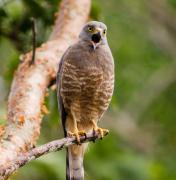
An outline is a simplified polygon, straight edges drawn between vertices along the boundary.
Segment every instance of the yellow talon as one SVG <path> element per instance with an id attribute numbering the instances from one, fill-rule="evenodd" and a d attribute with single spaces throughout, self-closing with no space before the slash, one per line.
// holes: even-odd
<path id="1" fill-rule="evenodd" d="M 108 129 L 105 129 L 97 127 L 93 129 L 95 130 L 94 131 L 99 133 L 101 137 L 101 140 L 104 136 L 105 135 L 110 132 L 109 131 Z"/>
<path id="2" fill-rule="evenodd" d="M 98 132 L 100 134 L 101 138 L 101 140 L 104 136 L 105 135 L 109 133 L 109 130 L 107 129 L 100 128 L 98 127 L 96 122 L 92 121 L 93 125 L 93 130 L 94 132 Z"/>
<path id="3" fill-rule="evenodd" d="M 80 140 L 80 136 L 84 135 L 86 138 L 86 134 L 85 131 L 77 131 L 73 133 L 72 132 L 68 132 L 67 135 L 70 137 L 74 137 L 75 135 L 77 143 L 80 144 L 81 144 Z"/>

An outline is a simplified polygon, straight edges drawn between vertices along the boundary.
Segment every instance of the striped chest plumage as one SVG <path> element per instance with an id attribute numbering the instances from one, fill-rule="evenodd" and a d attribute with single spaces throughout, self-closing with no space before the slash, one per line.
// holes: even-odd
<path id="1" fill-rule="evenodd" d="M 77 117 L 77 121 L 81 122 L 90 121 L 93 119 L 96 121 L 98 121 L 106 109 L 107 109 L 110 102 L 113 90 L 114 78 L 114 68 L 112 56 L 109 47 L 103 47 L 96 50 L 92 50 L 91 47 L 86 46 L 85 47 L 84 44 L 74 45 L 77 47 L 72 47 L 68 54 L 66 54 L 65 62 L 62 67 L 61 76 L 60 91 L 63 101 L 64 107 L 69 115 L 71 106 Z"/>

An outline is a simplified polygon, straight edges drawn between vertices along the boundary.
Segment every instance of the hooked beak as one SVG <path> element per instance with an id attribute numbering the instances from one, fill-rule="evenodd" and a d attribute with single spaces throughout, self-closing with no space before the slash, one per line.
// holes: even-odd
<path id="1" fill-rule="evenodd" d="M 102 32 L 104 31 L 100 28 L 96 28 L 95 31 L 95 32 L 92 36 L 92 41 L 91 41 L 94 51 L 100 43 L 102 36 Z"/>

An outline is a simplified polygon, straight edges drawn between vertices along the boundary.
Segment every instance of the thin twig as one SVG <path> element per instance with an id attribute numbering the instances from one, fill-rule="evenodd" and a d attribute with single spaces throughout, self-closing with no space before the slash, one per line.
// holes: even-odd
<path id="1" fill-rule="evenodd" d="M 52 141 L 46 144 L 40 146 L 33 149 L 28 152 L 22 154 L 17 157 L 17 159 L 7 165 L 8 166 L 2 167 L 0 169 L 0 176 L 7 177 L 15 171 L 26 164 L 26 163 L 30 162 L 30 161 L 40 157 L 41 156 L 49 153 L 52 152 L 58 151 L 62 149 L 71 145 L 76 144 L 76 138 L 74 137 L 68 137 L 61 139 Z M 81 135 L 80 138 L 81 143 L 84 143 L 90 141 L 94 141 L 101 138 L 101 135 L 97 132 L 89 133 L 85 135 L 87 136 Z M 108 133 L 109 132 L 104 132 L 104 135 L 105 137 Z"/>
<path id="2" fill-rule="evenodd" d="M 33 45 L 32 50 L 32 58 L 30 62 L 29 61 L 30 65 L 31 65 L 35 63 L 35 58 L 36 44 L 36 31 L 35 18 L 32 17 L 31 19 L 32 25 L 32 47 Z"/>

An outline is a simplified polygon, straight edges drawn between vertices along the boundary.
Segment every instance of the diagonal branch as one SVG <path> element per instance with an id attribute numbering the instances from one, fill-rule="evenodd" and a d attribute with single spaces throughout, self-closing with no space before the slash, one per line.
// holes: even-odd
<path id="1" fill-rule="evenodd" d="M 56 73 L 60 59 L 63 53 L 68 47 L 71 44 L 77 39 L 78 33 L 83 25 L 87 20 L 89 14 L 90 6 L 90 0 L 63 0 L 60 6 L 60 10 L 54 26 L 53 31 L 50 37 L 49 41 L 41 45 L 41 47 L 36 49 L 35 59 L 35 63 L 30 66 L 28 65 L 32 58 L 32 53 L 30 52 L 20 57 L 21 62 L 14 76 L 8 101 L 8 119 L 7 124 L 4 129 L 4 132 L 0 138 L 0 166 L 1 168 L 5 167 L 19 156 L 19 154 L 26 152 L 34 146 L 38 137 L 40 133 L 40 125 L 41 121 L 44 111 L 42 111 L 45 95 L 46 90 L 51 81 L 56 77 Z M 2 178 L 0 175 L 0 179 Z"/>
<path id="2" fill-rule="evenodd" d="M 48 143 L 35 148 L 25 153 L 19 155 L 13 162 L 9 164 L 5 167 L 4 168 L 0 168 L 0 175 L 6 178 L 16 170 L 25 165 L 25 164 L 30 162 L 30 161 L 40 157 L 40 156 L 53 152 L 61 150 L 64 148 L 74 144 L 76 144 L 76 138 L 74 137 L 68 137 L 61 139 L 52 141 Z M 87 136 L 81 135 L 80 138 L 81 143 L 85 143 L 89 141 L 94 141 L 101 138 L 100 134 L 96 132 L 92 133 L 92 132 L 85 135 Z M 109 132 L 104 132 L 104 136 L 106 136 L 108 133 Z"/>

